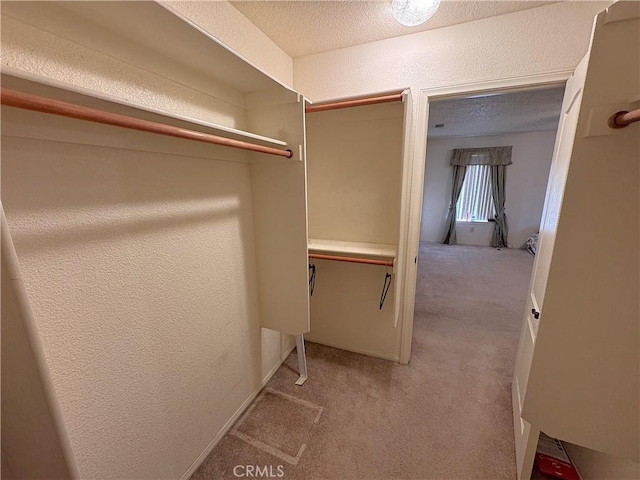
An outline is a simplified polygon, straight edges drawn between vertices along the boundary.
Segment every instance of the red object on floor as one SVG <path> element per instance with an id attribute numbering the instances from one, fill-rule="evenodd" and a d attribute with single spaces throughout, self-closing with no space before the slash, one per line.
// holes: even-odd
<path id="1" fill-rule="evenodd" d="M 581 480 L 576 470 L 571 463 L 567 463 L 552 457 L 543 454 L 537 453 L 536 456 L 537 467 L 542 473 L 559 478 L 570 480 Z"/>
<path id="2" fill-rule="evenodd" d="M 560 441 L 547 436 L 541 432 L 536 456 L 536 464 L 538 468 L 542 473 L 558 478 L 570 480 L 580 480 L 580 476 L 572 463 Z"/>

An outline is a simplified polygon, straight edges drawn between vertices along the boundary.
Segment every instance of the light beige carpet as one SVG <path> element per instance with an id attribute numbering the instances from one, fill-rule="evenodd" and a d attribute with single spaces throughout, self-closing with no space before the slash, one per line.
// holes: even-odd
<path id="1" fill-rule="evenodd" d="M 515 356 L 533 258 L 523 250 L 422 244 L 420 252 L 412 359 L 407 366 L 314 344 L 306 344 L 310 378 L 303 387 L 296 387 L 297 361 L 294 352 L 269 383 L 268 396 L 258 397 L 254 406 L 221 441 L 193 476 L 194 480 L 235 479 L 246 469 L 233 469 L 238 465 L 260 466 L 262 470 L 251 470 L 255 478 L 283 478 L 288 480 L 399 479 L 515 479 L 515 465 L 510 387 Z M 302 444 L 304 448 L 295 465 L 286 459 L 297 455 Z M 285 453 L 287 457 L 270 450 L 269 446 Z M 303 402 L 294 402 L 288 395 Z"/>

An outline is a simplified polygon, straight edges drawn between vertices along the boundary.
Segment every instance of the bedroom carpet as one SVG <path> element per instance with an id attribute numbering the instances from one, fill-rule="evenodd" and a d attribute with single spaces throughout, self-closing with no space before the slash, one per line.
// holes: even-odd
<path id="1" fill-rule="evenodd" d="M 421 244 L 412 355 L 408 366 L 310 343 L 306 344 L 310 378 L 303 387 L 296 387 L 297 360 L 294 352 L 272 378 L 267 389 L 216 447 L 192 477 L 196 480 L 250 478 L 283 478 L 287 480 L 406 479 L 426 480 L 515 479 L 515 465 L 511 401 L 511 380 L 533 257 L 524 250 Z M 247 470 L 248 466 L 258 466 L 260 470 Z"/>

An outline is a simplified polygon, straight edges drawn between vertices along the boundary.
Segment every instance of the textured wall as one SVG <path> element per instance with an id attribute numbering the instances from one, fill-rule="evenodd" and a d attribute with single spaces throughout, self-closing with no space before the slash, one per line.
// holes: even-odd
<path id="1" fill-rule="evenodd" d="M 413 95 L 413 117 L 407 140 L 412 157 L 407 166 L 410 173 L 424 161 L 424 152 L 416 151 L 418 90 L 555 72 L 574 68 L 587 51 L 594 16 L 612 2 L 562 2 L 543 7 L 480 20 L 468 23 L 294 59 L 294 87 L 312 101 L 411 87 Z M 411 212 L 419 199 L 412 197 L 412 191 L 405 191 L 407 202 L 404 206 Z M 407 282 L 415 283 L 415 267 L 410 267 L 406 277 Z M 412 314 L 413 305 L 404 305 L 405 318 Z M 415 212 L 409 223 L 417 221 Z M 411 286 L 405 283 L 404 288 L 411 292 Z"/>
<path id="2" fill-rule="evenodd" d="M 309 237 L 320 239 L 397 245 L 399 233 L 402 163 L 403 103 L 367 106 L 356 109 L 345 109 L 311 114 L 307 118 L 307 154 Z"/>
<path id="3" fill-rule="evenodd" d="M 594 16 L 611 2 L 564 2 L 543 7 L 425 32 L 294 59 L 294 86 L 313 101 L 329 98 L 408 87 L 419 89 L 496 79 L 501 79 L 573 68 L 586 52 Z"/>
<path id="4" fill-rule="evenodd" d="M 162 2 L 205 30 L 213 34 L 216 38 L 262 70 L 287 85 L 293 85 L 293 60 L 268 37 L 229 3 L 225 1 L 192 1 L 169 0 Z"/>
<path id="5" fill-rule="evenodd" d="M 402 168 L 402 135 L 404 108 L 402 102 L 314 113 L 307 117 L 308 205 L 309 237 L 315 239 L 384 244 L 397 246 L 399 235 Z M 385 267 L 326 261 L 315 261 L 318 269 L 314 294 L 311 298 L 311 330 L 307 336 L 311 340 L 337 347 L 394 360 L 399 360 L 400 328 L 394 328 L 394 297 L 398 296 L 393 286 L 382 310 L 379 309 L 380 294 L 385 275 Z"/>
<path id="6" fill-rule="evenodd" d="M 23 4 L 18 9 L 9 4 L 3 8 L 2 27 L 2 65 L 130 101 L 134 103 L 232 127 L 244 128 L 244 97 L 238 92 L 217 84 L 193 68 L 177 68 L 162 55 L 144 46 L 134 46 L 100 25 L 88 23 L 92 20 L 58 7 L 47 11 L 56 21 L 44 31 L 16 19 L 28 15 L 30 8 L 33 15 L 38 15 L 37 3 Z M 286 84 L 292 84 L 292 60 L 252 24 L 227 2 L 180 2 L 167 2 L 169 7 L 211 33 L 277 79 Z M 116 45 L 111 54 L 102 54 L 103 45 Z M 73 29 L 58 28 L 72 18 Z M 74 38 L 90 39 L 89 43 L 80 45 Z"/>
<path id="7" fill-rule="evenodd" d="M 285 340 L 276 332 L 260 331 L 258 318 L 249 165 L 97 147 L 2 138 L 2 197 L 46 356 L 82 478 L 177 478 L 183 475 L 280 360 Z M 122 52 L 132 58 L 120 60 L 3 17 L 2 64 L 179 114 L 241 127 L 244 117 L 236 102 L 220 102 L 192 72 L 159 72 L 139 67 L 132 59 L 137 52 Z M 291 60 L 232 8 L 216 2 L 197 2 L 180 8 L 193 8 L 196 24 L 215 19 L 204 27 L 265 68 L 283 82 L 291 83 Z"/>
<path id="8" fill-rule="evenodd" d="M 82 478 L 176 478 L 184 472 L 252 392 L 261 385 L 260 330 L 256 307 L 256 291 L 249 169 L 248 165 L 96 147 L 6 138 L 2 142 L 3 201 L 47 359 Z"/>
<path id="9" fill-rule="evenodd" d="M 224 0 L 204 1 L 167 0 L 162 2 L 173 10 L 208 32 L 254 65 L 284 84 L 289 86 L 293 86 L 293 59 L 252 23 L 235 9 L 231 4 Z M 263 376 L 266 376 L 281 359 L 283 353 L 288 351 L 293 344 L 293 338 L 264 328 L 262 334 L 262 354 Z"/>
<path id="10" fill-rule="evenodd" d="M 195 87 L 202 81 L 194 72 L 184 71 L 171 77 L 137 66 L 134 59 L 153 55 L 151 51 L 141 49 L 133 54 L 130 50 L 123 51 L 122 59 L 118 59 L 94 49 L 44 31 L 8 17 L 3 12 L 2 23 L 2 65 L 78 87 L 130 101 L 135 104 L 159 109 L 232 127 L 244 128 L 243 104 L 223 101 L 215 97 L 217 92 L 207 92 Z M 95 35 L 107 36 L 108 32 L 96 28 Z"/>
<path id="11" fill-rule="evenodd" d="M 2 465 L 1 469 L 2 477 L 6 480 L 17 478 L 54 478 L 62 480 L 71 478 L 58 438 L 57 432 L 45 393 L 25 323 L 27 320 L 20 301 L 21 281 L 16 271 L 9 271 L 10 260 L 7 259 L 9 252 L 7 239 L 3 237 L 2 258 L 1 294 L 2 308 L 1 338 L 2 358 Z"/>
<path id="12" fill-rule="evenodd" d="M 451 193 L 452 181 L 452 170 L 449 163 L 453 148 L 466 148 L 509 145 L 513 146 L 512 158 L 513 164 L 507 167 L 506 211 L 509 224 L 509 243 L 516 248 L 521 247 L 528 237 L 538 230 L 544 202 L 547 182 L 555 140 L 556 132 L 537 132 L 481 137 L 432 138 L 428 140 L 425 174 L 421 231 L 421 241 L 440 242 L 444 235 L 444 225 Z M 460 222 L 457 227 L 458 244 L 477 245 L 488 245 L 493 223 L 479 223 L 467 224 Z"/>

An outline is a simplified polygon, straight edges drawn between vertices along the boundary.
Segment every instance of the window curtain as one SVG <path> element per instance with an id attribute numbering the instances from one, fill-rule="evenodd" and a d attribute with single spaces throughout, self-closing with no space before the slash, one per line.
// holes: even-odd
<path id="1" fill-rule="evenodd" d="M 450 163 L 452 166 L 485 165 L 502 165 L 506 166 L 512 163 L 511 158 L 512 146 L 502 146 L 500 147 L 472 148 L 464 149 L 454 149 Z"/>
<path id="2" fill-rule="evenodd" d="M 447 232 L 442 242 L 444 244 L 454 245 L 457 244 L 456 233 L 457 204 L 463 185 L 467 167 L 460 165 L 453 165 L 453 185 L 450 205 L 449 205 L 446 223 Z"/>
<path id="3" fill-rule="evenodd" d="M 446 222 L 446 234 L 442 243 L 453 245 L 457 243 L 455 230 L 456 222 L 456 207 L 464 181 L 467 165 L 491 165 L 491 175 L 490 180 L 493 200 L 496 211 L 494 229 L 491 240 L 491 245 L 495 247 L 507 247 L 508 226 L 505 211 L 505 204 L 506 166 L 511 164 L 512 146 L 506 146 L 494 147 L 459 149 L 454 149 L 452 155 L 450 164 L 453 168 L 453 183 L 452 194 Z"/>
<path id="4" fill-rule="evenodd" d="M 508 227 L 507 218 L 505 212 L 505 196 L 506 174 L 506 165 L 495 165 L 490 167 L 490 179 L 492 196 L 496 212 L 494 228 L 491 239 L 491 246 L 498 248 L 507 248 Z"/>

